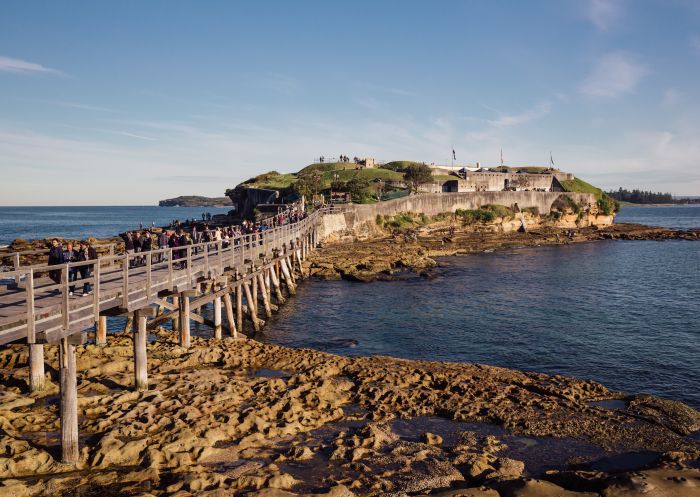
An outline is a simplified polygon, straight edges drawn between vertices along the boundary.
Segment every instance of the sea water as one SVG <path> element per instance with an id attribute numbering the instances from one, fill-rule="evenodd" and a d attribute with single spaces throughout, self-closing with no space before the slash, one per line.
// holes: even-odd
<path id="1" fill-rule="evenodd" d="M 683 401 L 700 410 L 700 241 L 607 241 L 555 246 L 529 247 L 442 259 L 433 279 L 415 277 L 396 281 L 365 284 L 343 281 L 307 281 L 264 329 L 264 341 L 295 347 L 310 347 L 338 354 L 359 355 L 381 354 L 413 359 L 470 362 L 597 380 L 613 390 L 654 395 Z M 700 206 L 686 207 L 625 207 L 618 219 L 633 222 L 654 218 L 654 224 L 670 226 L 700 226 Z"/>

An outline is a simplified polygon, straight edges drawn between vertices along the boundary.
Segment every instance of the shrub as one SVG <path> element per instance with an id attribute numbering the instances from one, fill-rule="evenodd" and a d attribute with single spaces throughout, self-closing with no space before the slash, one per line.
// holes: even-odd
<path id="1" fill-rule="evenodd" d="M 605 194 L 602 198 L 597 201 L 598 208 L 604 215 L 609 215 L 616 211 L 617 208 L 619 208 L 615 201 L 606 195 Z"/>
<path id="2" fill-rule="evenodd" d="M 467 225 L 472 224 L 479 222 L 489 222 L 493 221 L 496 217 L 496 215 L 493 211 L 484 209 L 478 209 L 474 210 L 468 209 L 458 209 L 455 213 L 456 216 L 462 219 L 463 224 Z"/>
<path id="3" fill-rule="evenodd" d="M 375 222 L 377 225 L 378 226 L 382 226 L 384 223 L 384 219 L 382 215 L 381 214 L 377 214 L 375 221 Z"/>
<path id="4" fill-rule="evenodd" d="M 514 214 L 513 210 L 503 205 L 493 204 L 488 204 L 481 207 L 481 210 L 487 210 L 493 212 L 496 217 L 507 218 L 511 218 Z"/>

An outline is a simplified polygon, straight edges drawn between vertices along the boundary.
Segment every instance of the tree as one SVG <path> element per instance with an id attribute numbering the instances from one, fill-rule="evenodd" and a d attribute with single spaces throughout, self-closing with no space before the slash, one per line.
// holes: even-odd
<path id="1" fill-rule="evenodd" d="M 318 195 L 322 187 L 323 177 L 322 173 L 318 171 L 311 171 L 307 173 L 300 174 L 294 185 L 295 191 L 299 194 L 310 198 L 314 195 Z"/>
<path id="2" fill-rule="evenodd" d="M 413 192 L 417 192 L 421 185 L 433 181 L 431 169 L 425 164 L 411 164 L 406 167 L 403 178 L 405 182 Z"/>
<path id="3" fill-rule="evenodd" d="M 381 201 L 383 195 L 385 190 L 386 184 L 382 179 L 377 179 L 374 183 L 374 190 L 376 194 L 377 200 L 377 201 Z"/>
<path id="4" fill-rule="evenodd" d="M 354 199 L 358 201 L 362 201 L 364 197 L 365 193 L 365 189 L 369 186 L 369 182 L 367 179 L 356 176 L 347 182 L 347 188 L 350 193 Z"/>

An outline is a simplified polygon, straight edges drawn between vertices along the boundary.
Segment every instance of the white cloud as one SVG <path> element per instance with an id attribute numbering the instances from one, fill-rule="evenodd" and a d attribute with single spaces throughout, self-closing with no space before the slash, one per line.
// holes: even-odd
<path id="1" fill-rule="evenodd" d="M 588 0 L 586 4 L 586 14 L 596 27 L 598 30 L 606 30 L 610 28 L 620 16 L 621 12 L 621 0 Z"/>
<path id="2" fill-rule="evenodd" d="M 16 73 L 49 73 L 60 74 L 60 71 L 46 67 L 36 63 L 29 62 L 0 55 L 0 71 Z"/>
<path id="3" fill-rule="evenodd" d="M 614 52 L 603 57 L 597 61 L 591 73 L 580 87 L 581 92 L 587 95 L 597 97 L 616 97 L 633 91 L 639 83 L 649 72 L 647 67 L 633 59 L 628 55 L 621 52 Z"/>
<path id="4" fill-rule="evenodd" d="M 551 109 L 551 102 L 541 102 L 532 108 L 525 111 L 525 112 L 518 114 L 505 114 L 498 117 L 497 119 L 489 121 L 490 124 L 497 127 L 507 127 L 520 125 L 543 117 L 549 113 Z"/>

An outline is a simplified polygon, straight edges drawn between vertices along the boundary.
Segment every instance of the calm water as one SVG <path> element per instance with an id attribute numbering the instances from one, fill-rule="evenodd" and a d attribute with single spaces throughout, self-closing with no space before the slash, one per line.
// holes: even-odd
<path id="1" fill-rule="evenodd" d="M 615 222 L 626 223 L 636 223 L 654 226 L 663 226 L 677 229 L 700 228 L 700 205 L 682 205 L 680 206 L 624 206 L 617 217 Z"/>
<path id="2" fill-rule="evenodd" d="M 264 340 L 291 346 L 310 347 L 341 354 L 385 354 L 407 358 L 475 362 L 533 371 L 564 374 L 597 380 L 614 390 L 646 393 L 682 400 L 700 410 L 700 243 L 683 241 L 649 242 L 609 241 L 566 246 L 531 248 L 444 259 L 435 279 L 410 278 L 404 281 L 365 283 L 307 281 L 265 328 Z M 97 207 L 23 208 L 0 207 L 0 245 L 18 237 L 33 238 L 61 235 L 74 237 L 107 236 L 153 222 L 161 226 L 176 218 L 201 217 L 201 212 L 227 212 L 226 208 Z M 625 207 L 617 220 L 673 227 L 700 227 L 700 206 L 642 207 Z M 207 335 L 212 331 L 194 323 L 193 334 Z M 113 318 L 109 327 L 117 330 L 124 323 Z"/>
<path id="3" fill-rule="evenodd" d="M 30 239 L 47 238 L 53 236 L 72 238 L 85 238 L 91 236 L 102 238 L 113 236 L 128 230 L 138 228 L 140 223 L 149 227 L 153 221 L 156 226 L 168 225 L 174 219 L 200 218 L 203 212 L 214 214 L 227 213 L 231 208 L 196 207 L 120 206 L 116 207 L 98 206 L 100 207 L 0 207 L 0 245 L 5 245 L 17 238 Z"/>
<path id="4" fill-rule="evenodd" d="M 558 373 L 597 380 L 612 389 L 636 393 L 643 392 L 684 401 L 700 410 L 700 243 L 681 241 L 653 242 L 608 241 L 565 246 L 530 248 L 443 259 L 437 278 L 361 284 L 339 281 L 308 281 L 265 329 L 265 341 L 298 347 L 311 347 L 339 354 L 358 355 L 383 354 L 406 358 L 474 362 L 548 373 Z M 653 224 L 700 226 L 700 208 L 625 208 L 626 220 L 637 223 L 641 217 L 659 220 Z M 664 213 L 676 214 L 678 209 L 696 214 L 682 219 L 664 217 Z"/>

